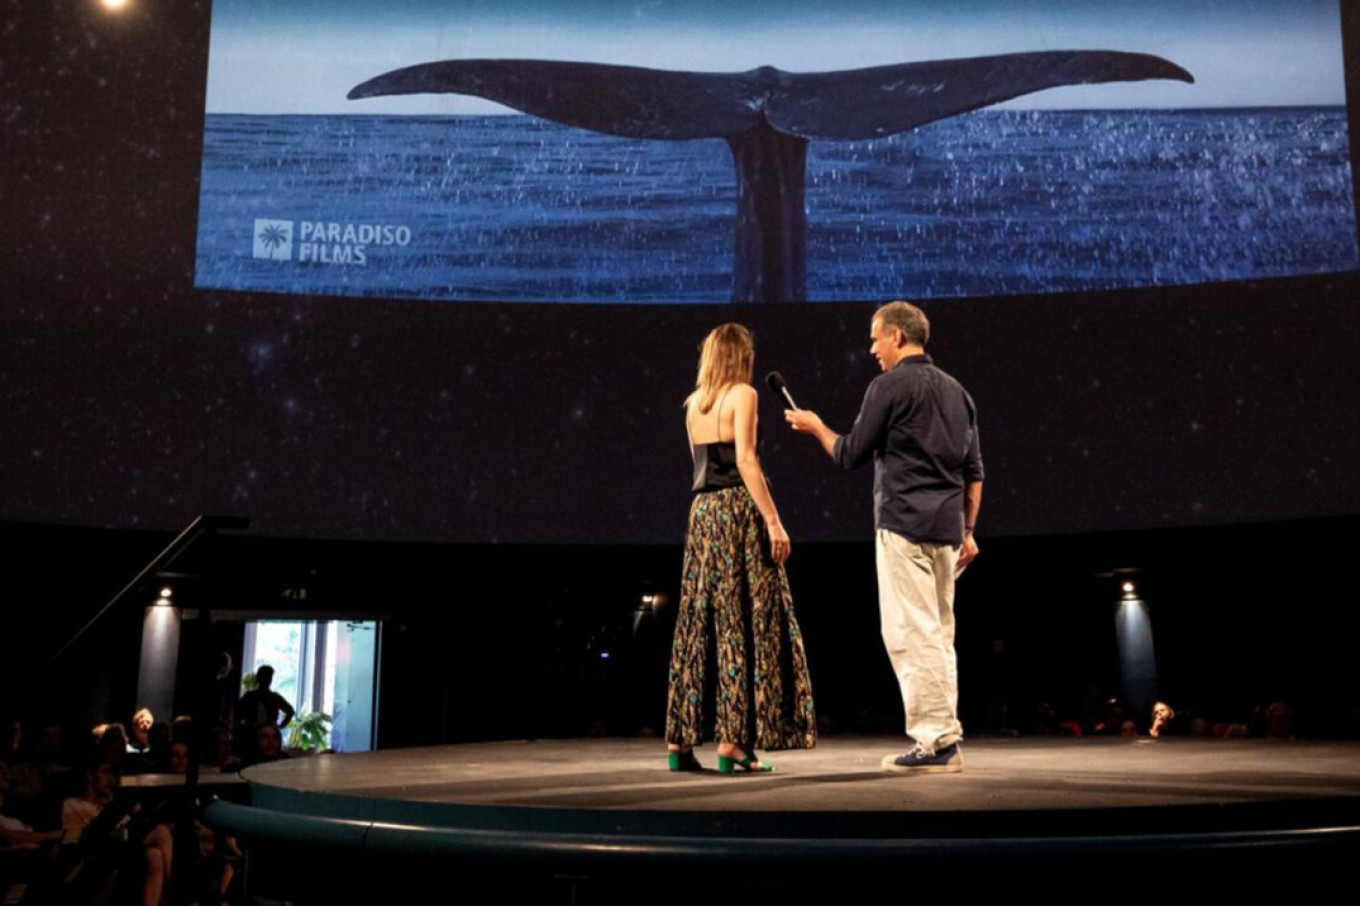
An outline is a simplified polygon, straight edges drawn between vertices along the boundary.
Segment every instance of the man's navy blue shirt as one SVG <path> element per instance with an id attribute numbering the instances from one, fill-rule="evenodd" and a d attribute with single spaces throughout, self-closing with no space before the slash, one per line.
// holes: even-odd
<path id="1" fill-rule="evenodd" d="M 935 366 L 927 354 L 908 357 L 870 383 L 852 430 L 836 440 L 832 458 L 846 469 L 860 467 L 872 457 L 875 467 L 874 490 L 875 525 L 919 543 L 961 544 L 964 532 L 964 489 L 966 484 L 983 480 L 976 411 L 972 398 L 956 380 Z"/>

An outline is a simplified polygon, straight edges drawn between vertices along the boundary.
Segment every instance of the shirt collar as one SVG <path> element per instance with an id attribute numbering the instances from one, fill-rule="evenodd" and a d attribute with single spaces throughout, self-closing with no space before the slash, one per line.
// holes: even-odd
<path id="1" fill-rule="evenodd" d="M 908 364 L 934 364 L 929 354 L 925 353 L 906 357 L 902 359 L 894 366 L 894 370 Z"/>

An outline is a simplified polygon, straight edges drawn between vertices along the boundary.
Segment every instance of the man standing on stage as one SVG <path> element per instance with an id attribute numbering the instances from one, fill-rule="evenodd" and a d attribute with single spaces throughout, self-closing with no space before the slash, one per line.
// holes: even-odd
<path id="1" fill-rule="evenodd" d="M 786 419 L 796 431 L 814 435 L 833 459 L 848 470 L 873 460 L 876 552 L 882 636 L 900 685 L 908 735 L 916 743 L 910 752 L 883 758 L 884 770 L 908 773 L 961 772 L 961 726 L 957 717 L 957 675 L 953 605 L 956 575 L 979 554 L 973 534 L 981 502 L 983 474 L 974 402 L 959 383 L 934 365 L 924 350 L 930 327 L 921 309 L 900 300 L 878 308 L 871 322 L 871 352 L 885 372 L 871 382 L 850 433 L 842 436 L 829 429 L 814 411 L 787 410 Z"/>

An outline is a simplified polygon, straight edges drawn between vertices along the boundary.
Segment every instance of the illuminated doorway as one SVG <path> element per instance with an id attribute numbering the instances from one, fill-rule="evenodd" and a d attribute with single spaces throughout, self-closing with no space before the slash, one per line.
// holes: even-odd
<path id="1" fill-rule="evenodd" d="M 260 620 L 245 622 L 242 664 L 244 693 L 246 686 L 243 678 L 267 664 L 275 670 L 272 689 L 289 702 L 300 716 L 319 711 L 331 716 L 329 747 L 339 752 L 370 751 L 375 748 L 377 722 L 378 656 L 382 625 L 376 621 L 333 620 L 329 621 Z"/>

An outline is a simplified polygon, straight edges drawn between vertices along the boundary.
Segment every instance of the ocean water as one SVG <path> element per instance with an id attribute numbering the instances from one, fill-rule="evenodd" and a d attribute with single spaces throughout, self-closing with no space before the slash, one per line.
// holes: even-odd
<path id="1" fill-rule="evenodd" d="M 980 111 L 872 142 L 811 142 L 807 170 L 809 301 L 958 297 L 1157 286 L 1355 270 L 1360 267 L 1345 109 L 1340 107 L 1171 111 Z M 529 117 L 259 116 L 213 114 L 206 121 L 195 283 L 202 288 L 476 301 L 721 302 L 730 299 L 736 190 L 734 169 L 724 141 L 635 141 L 594 134 Z M 261 245 L 265 219 L 284 223 Z"/>

